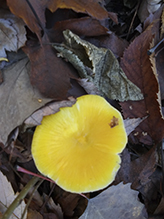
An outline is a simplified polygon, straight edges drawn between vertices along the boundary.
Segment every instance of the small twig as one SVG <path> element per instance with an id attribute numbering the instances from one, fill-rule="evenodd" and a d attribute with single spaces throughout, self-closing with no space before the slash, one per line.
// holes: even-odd
<path id="1" fill-rule="evenodd" d="M 2 218 L 3 219 L 9 219 L 15 209 L 25 197 L 29 191 L 39 180 L 39 178 L 37 177 L 33 177 L 21 191 L 14 201 L 12 203 L 8 208 L 4 214 Z"/>
<path id="2" fill-rule="evenodd" d="M 28 201 L 24 209 L 21 219 L 23 219 L 25 214 L 27 210 L 29 205 L 30 205 L 32 199 L 35 192 L 40 186 L 44 180 L 42 179 L 40 179 L 40 182 L 35 186 L 29 199 L 28 200 Z"/>

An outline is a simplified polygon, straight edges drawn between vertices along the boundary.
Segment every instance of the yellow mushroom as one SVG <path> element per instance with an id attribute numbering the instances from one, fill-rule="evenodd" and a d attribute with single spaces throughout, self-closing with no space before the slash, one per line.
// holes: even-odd
<path id="1" fill-rule="evenodd" d="M 60 109 L 60 111 L 52 115 L 44 117 L 41 125 L 37 126 L 34 135 L 32 145 L 32 153 L 36 166 L 40 172 L 53 180 L 62 188 L 67 191 L 78 193 L 86 192 L 90 192 L 102 189 L 109 185 L 114 179 L 117 172 L 120 167 L 121 160 L 119 155 L 125 147 L 127 142 L 127 137 L 122 117 L 119 111 L 113 107 L 102 97 L 95 95 L 85 95 L 78 98 L 76 103 L 71 107 L 65 107 Z"/>

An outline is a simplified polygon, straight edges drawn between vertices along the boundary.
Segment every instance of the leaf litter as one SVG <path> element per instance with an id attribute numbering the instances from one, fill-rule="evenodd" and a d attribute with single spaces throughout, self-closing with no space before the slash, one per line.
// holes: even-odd
<path id="1" fill-rule="evenodd" d="M 3 77 L 3 82 L 0 86 L 1 129 L 0 134 L 1 144 L 0 167 L 10 180 L 16 192 L 21 189 L 20 184 L 26 185 L 30 179 L 29 175 L 16 173 L 18 182 L 13 171 L 18 164 L 27 169 L 37 173 L 32 158 L 25 156 L 27 151 L 30 156 L 30 150 L 33 131 L 35 126 L 40 123 L 43 116 L 57 112 L 62 106 L 71 106 L 75 101 L 75 97 L 88 93 L 103 95 L 111 103 L 122 113 L 129 138 L 129 142 L 122 154 L 122 162 L 121 167 L 112 186 L 102 192 L 86 194 L 87 199 L 78 194 L 72 194 L 64 191 L 57 186 L 51 186 L 49 182 L 44 181 L 40 186 L 39 190 L 45 193 L 40 192 L 40 197 L 45 198 L 44 203 L 35 202 L 33 197 L 28 211 L 29 215 L 33 213 L 34 217 L 47 218 L 76 218 L 91 217 L 113 218 L 117 214 L 122 219 L 124 214 L 126 218 L 156 218 L 158 213 L 159 219 L 163 218 L 163 190 L 161 186 L 163 184 L 162 171 L 163 160 L 159 144 L 163 137 L 163 117 L 162 112 L 163 90 L 162 62 L 163 58 L 162 43 L 153 54 L 148 56 L 147 51 L 153 48 L 163 36 L 159 26 L 164 23 L 161 15 L 162 7 L 154 13 L 141 18 L 134 2 L 127 7 L 127 3 L 116 1 L 114 6 L 112 2 L 86 1 L 79 2 L 75 0 L 68 1 L 38 1 L 27 3 L 28 1 L 16 1 L 7 0 L 10 11 L 24 21 L 19 26 L 23 31 L 23 35 L 17 30 L 14 43 L 22 42 L 15 51 L 26 43 L 23 50 L 30 59 L 23 58 L 12 64 L 14 58 L 11 58 L 10 63 L 2 69 Z M 121 72 L 124 81 L 123 87 L 116 86 L 115 90 L 111 96 L 108 90 L 114 91 L 109 84 L 111 78 L 103 75 L 112 73 L 119 81 Z M 14 49 L 10 43 L 4 42 L 3 48 L 9 51 Z M 20 131 L 17 137 L 9 134 L 19 125 Z M 107 59 L 113 68 L 102 73 L 101 69 L 106 68 Z M 123 88 L 129 89 L 129 85 L 134 94 L 128 93 L 121 92 Z M 111 193 L 119 189 L 120 197 L 117 192 L 109 203 Z M 52 43 L 60 49 L 59 54 L 51 47 Z M 98 53 L 102 56 L 97 58 L 102 62 L 100 67 L 96 62 Z M 65 44 L 60 44 L 64 41 L 63 32 L 67 34 Z M 68 99 L 70 88 L 72 89 L 72 99 Z M 10 53 L 6 52 L 2 58 L 9 57 Z M 13 24 L 9 31 L 14 32 Z M 82 79 L 78 72 L 83 72 Z M 79 89 L 79 84 L 86 90 Z M 4 145 L 9 136 L 6 148 Z M 72 58 L 66 55 L 72 53 Z M 70 61 L 73 58 L 79 62 Z M 60 211 L 60 217 L 55 211 Z M 137 11 L 134 15 L 132 8 Z M 55 102 L 47 103 L 53 99 Z M 6 14 L 7 20 L 10 15 Z M 139 7 L 143 9 L 142 3 Z M 5 20 L 3 24 L 8 25 Z M 60 51 L 64 48 L 66 52 Z M 119 183 L 123 181 L 126 185 Z M 133 205 L 138 206 L 136 210 Z M 130 21 L 134 21 L 131 26 Z M 104 210 L 107 203 L 108 207 Z M 59 56 L 63 55 L 64 59 Z"/>

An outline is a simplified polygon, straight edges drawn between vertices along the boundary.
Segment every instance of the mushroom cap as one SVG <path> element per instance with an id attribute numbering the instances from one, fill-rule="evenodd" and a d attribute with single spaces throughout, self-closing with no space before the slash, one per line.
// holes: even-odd
<path id="1" fill-rule="evenodd" d="M 32 153 L 36 166 L 40 172 L 53 180 L 62 188 L 67 191 L 77 193 L 90 192 L 102 189 L 109 185 L 114 179 L 117 172 L 120 167 L 121 160 L 119 155 L 125 147 L 127 142 L 127 137 L 122 117 L 119 111 L 113 107 L 103 98 L 97 95 L 85 95 L 78 98 L 76 103 L 71 107 L 65 107 L 60 109 L 60 111 L 54 114 L 44 117 L 41 125 L 37 126 L 34 135 L 32 145 Z"/>

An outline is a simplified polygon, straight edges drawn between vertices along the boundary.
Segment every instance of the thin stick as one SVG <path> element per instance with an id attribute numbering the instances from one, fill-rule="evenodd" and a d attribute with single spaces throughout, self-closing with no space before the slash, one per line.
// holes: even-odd
<path id="1" fill-rule="evenodd" d="M 33 190 L 31 196 L 30 194 L 30 198 L 29 198 L 25 208 L 24 209 L 21 219 L 23 219 L 29 206 L 31 202 L 35 192 L 40 186 L 44 180 L 42 179 L 39 180 L 41 181 L 37 183 Z"/>

